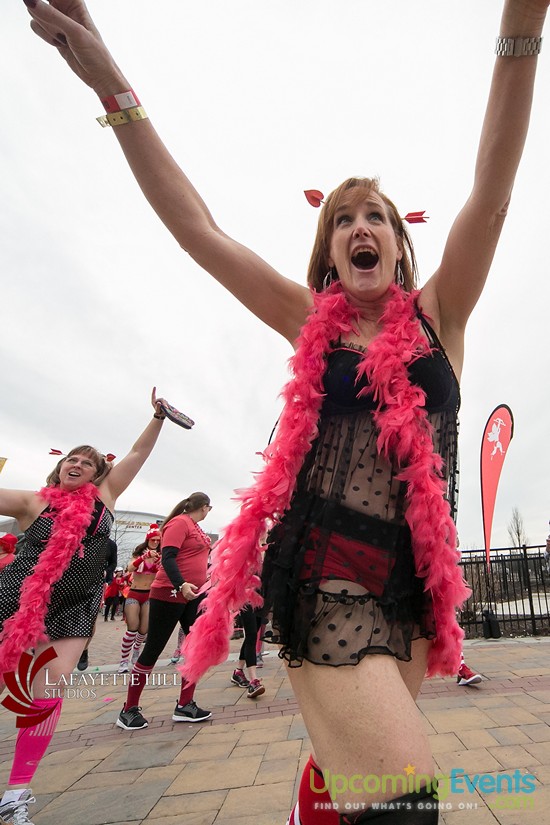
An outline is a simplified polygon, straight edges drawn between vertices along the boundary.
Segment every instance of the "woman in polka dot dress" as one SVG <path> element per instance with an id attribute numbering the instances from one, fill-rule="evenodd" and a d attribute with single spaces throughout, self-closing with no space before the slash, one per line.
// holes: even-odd
<path id="1" fill-rule="evenodd" d="M 0 822 L 29 823 L 27 807 L 31 800 L 30 781 L 53 735 L 61 710 L 62 699 L 59 691 L 46 687 L 71 674 L 86 642 L 92 633 L 102 597 L 107 540 L 113 523 L 115 503 L 138 473 L 154 447 L 162 426 L 164 415 L 154 389 L 152 399 L 154 416 L 125 458 L 114 466 L 94 448 L 87 445 L 75 448 L 62 458 L 48 478 L 46 487 L 37 492 L 0 489 L 0 513 L 16 518 L 25 534 L 26 541 L 14 561 L 0 573 L 0 674 L 5 675 L 27 660 L 25 650 L 34 649 L 35 660 L 53 649 L 54 658 L 45 662 L 32 680 L 33 704 L 27 711 L 37 722 L 19 729 L 8 787 L 0 803 Z"/>

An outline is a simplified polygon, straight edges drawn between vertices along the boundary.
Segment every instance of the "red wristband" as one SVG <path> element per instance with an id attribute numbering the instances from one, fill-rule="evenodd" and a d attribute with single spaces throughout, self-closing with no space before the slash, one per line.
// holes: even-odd
<path id="1" fill-rule="evenodd" d="M 109 96 L 101 100 L 102 103 L 107 113 L 114 113 L 131 108 L 139 107 L 141 105 L 139 100 L 131 88 L 130 90 L 114 95 Z"/>

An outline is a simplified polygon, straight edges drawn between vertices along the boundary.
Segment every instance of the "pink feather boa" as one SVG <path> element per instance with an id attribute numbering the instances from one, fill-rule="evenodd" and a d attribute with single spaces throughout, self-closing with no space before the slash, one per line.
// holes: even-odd
<path id="1" fill-rule="evenodd" d="M 37 494 L 51 507 L 54 524 L 49 541 L 42 551 L 31 575 L 26 578 L 22 584 L 18 611 L 5 622 L 0 637 L 0 674 L 12 671 L 17 667 L 21 653 L 46 640 L 45 621 L 53 587 L 67 569 L 74 554 L 77 550 L 82 558 L 83 552 L 82 541 L 90 524 L 98 490 L 91 482 L 74 491 L 65 491 L 56 486 L 42 488 Z"/>
<path id="2" fill-rule="evenodd" d="M 373 415 L 378 430 L 377 447 L 380 454 L 394 463 L 398 470 L 397 479 L 407 483 L 405 518 L 411 531 L 416 574 L 425 580 L 425 589 L 431 593 L 437 635 L 430 648 L 427 675 L 455 675 L 458 669 L 464 633 L 456 621 L 456 611 L 471 593 L 462 577 L 458 561 L 456 526 L 451 516 L 449 504 L 445 497 L 446 483 L 442 476 L 443 460 L 433 449 L 433 428 L 428 419 L 425 403 L 425 392 L 409 380 L 408 365 L 417 358 L 428 355 L 431 349 L 418 321 L 416 306 L 417 292 L 408 294 L 394 286 L 391 290 L 392 296 L 380 319 L 384 330 L 371 343 L 358 369 L 358 377 L 363 374 L 367 376 L 377 408 Z"/>
<path id="3" fill-rule="evenodd" d="M 290 361 L 293 376 L 282 392 L 285 403 L 274 441 L 264 453 L 265 465 L 252 488 L 236 492 L 241 503 L 240 513 L 228 527 L 213 551 L 212 587 L 184 647 L 185 662 L 180 671 L 191 681 L 196 682 L 208 668 L 227 659 L 235 614 L 246 604 L 262 604 L 257 591 L 262 558 L 260 540 L 269 522 L 281 516 L 289 506 L 299 471 L 317 433 L 317 422 L 323 396 L 322 383 L 326 358 L 332 342 L 353 329 L 357 313 L 347 300 L 338 283 L 322 293 L 313 293 L 313 308 L 301 330 L 296 353 Z M 456 549 L 456 532 L 444 494 L 446 485 L 441 476 L 442 460 L 433 450 L 432 431 L 425 408 L 425 392 L 409 382 L 407 364 L 428 352 L 430 348 L 420 329 L 415 306 L 417 293 L 409 295 L 393 285 L 382 318 L 383 329 L 370 344 L 358 370 L 368 374 L 377 407 L 375 422 L 379 430 L 378 449 L 399 468 L 399 479 L 408 482 L 406 520 L 410 527 L 417 574 L 426 578 L 426 589 L 431 589 L 437 633 L 429 655 L 428 675 L 457 673 L 463 634 L 457 623 L 455 610 L 470 594 L 461 576 Z"/>

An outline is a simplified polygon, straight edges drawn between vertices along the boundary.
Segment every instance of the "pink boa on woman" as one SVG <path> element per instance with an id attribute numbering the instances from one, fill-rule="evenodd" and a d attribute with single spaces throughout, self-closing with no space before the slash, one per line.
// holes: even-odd
<path id="1" fill-rule="evenodd" d="M 366 373 L 377 408 L 373 416 L 378 429 L 378 450 L 396 466 L 399 480 L 408 482 L 406 520 L 410 528 L 417 575 L 425 579 L 425 589 L 431 591 L 437 634 L 429 653 L 428 675 L 453 675 L 458 668 L 463 634 L 456 620 L 456 610 L 470 594 L 458 566 L 455 527 L 445 495 L 446 484 L 442 474 L 442 458 L 433 451 L 432 428 L 427 416 L 424 391 L 409 381 L 407 365 L 431 351 L 419 324 L 416 307 L 417 293 L 407 293 L 393 285 L 381 320 L 382 328 L 364 355 L 357 374 Z M 269 523 L 277 520 L 289 507 L 300 468 L 318 431 L 317 422 L 323 398 L 322 380 L 331 343 L 353 329 L 357 314 L 337 282 L 322 293 L 312 293 L 314 305 L 298 337 L 296 354 L 289 360 L 293 376 L 282 392 L 285 403 L 274 441 L 264 453 L 265 465 L 252 488 L 237 492 L 242 509 L 213 549 L 212 586 L 184 647 L 185 663 L 181 669 L 186 678 L 195 683 L 208 668 L 227 659 L 234 617 L 245 604 L 262 604 L 257 591 L 262 560 L 261 540 Z"/>
<path id="2" fill-rule="evenodd" d="M 50 507 L 54 524 L 49 541 L 42 551 L 31 575 L 26 578 L 21 588 L 19 610 L 6 621 L 0 634 L 0 675 L 15 670 L 23 652 L 47 640 L 45 622 L 53 587 L 67 569 L 76 550 L 82 557 L 84 550 L 81 544 L 91 520 L 98 489 L 94 484 L 88 483 L 74 491 L 64 491 L 59 486 L 45 487 L 37 493 Z"/>

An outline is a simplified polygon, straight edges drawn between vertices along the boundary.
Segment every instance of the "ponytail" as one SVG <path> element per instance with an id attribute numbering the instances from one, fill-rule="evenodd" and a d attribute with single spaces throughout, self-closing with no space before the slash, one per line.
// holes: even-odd
<path id="1" fill-rule="evenodd" d="M 205 493 L 199 492 L 194 492 L 188 497 L 177 504 L 166 518 L 162 524 L 162 531 L 172 519 L 180 515 L 190 513 L 200 509 L 202 507 L 210 504 L 210 498 Z"/>

